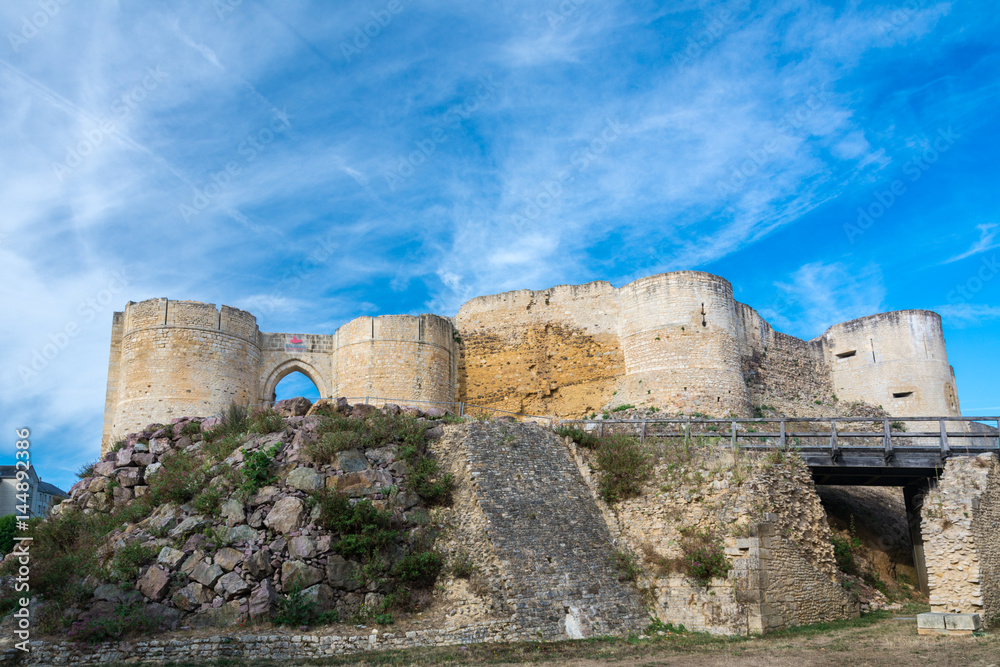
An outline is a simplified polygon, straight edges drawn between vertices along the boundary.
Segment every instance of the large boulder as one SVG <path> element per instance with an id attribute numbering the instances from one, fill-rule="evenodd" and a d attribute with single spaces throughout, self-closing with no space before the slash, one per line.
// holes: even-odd
<path id="1" fill-rule="evenodd" d="M 370 468 L 369 464 L 364 454 L 355 448 L 337 453 L 334 462 L 334 467 L 339 470 L 349 473 L 364 471 Z"/>
<path id="2" fill-rule="evenodd" d="M 240 575 L 235 572 L 229 572 L 221 577 L 214 587 L 215 592 L 228 600 L 241 596 L 250 591 L 251 587 Z"/>
<path id="3" fill-rule="evenodd" d="M 358 589 L 361 585 L 361 581 L 355 564 L 338 555 L 331 555 L 328 560 L 326 571 L 327 582 L 334 588 L 350 591 Z"/>
<path id="4" fill-rule="evenodd" d="M 203 560 L 195 566 L 191 572 L 190 578 L 199 583 L 209 588 L 213 587 L 218 580 L 223 576 L 223 570 L 218 564 L 210 564 Z"/>
<path id="5" fill-rule="evenodd" d="M 290 496 L 278 500 L 265 519 L 265 523 L 268 527 L 285 534 L 294 531 L 302 525 L 306 509 L 304 503 L 298 498 Z"/>
<path id="6" fill-rule="evenodd" d="M 289 554 L 292 558 L 307 559 L 315 557 L 317 553 L 317 549 L 315 541 L 309 537 L 305 536 L 297 536 L 289 540 L 288 547 Z"/>
<path id="7" fill-rule="evenodd" d="M 256 579 L 262 579 L 269 576 L 273 573 L 273 568 L 270 563 L 270 551 L 261 549 L 245 559 L 244 564 L 244 568 Z"/>
<path id="8" fill-rule="evenodd" d="M 214 562 L 221 567 L 227 572 L 231 572 L 243 559 L 243 554 L 239 551 L 230 547 L 224 547 L 215 553 Z"/>
<path id="9" fill-rule="evenodd" d="M 377 492 L 376 483 L 376 473 L 372 470 L 366 470 L 362 471 L 350 473 L 340 476 L 326 478 L 327 486 L 335 488 L 338 492 L 343 493 L 351 497 L 358 497 Z"/>
<path id="10" fill-rule="evenodd" d="M 245 522 L 246 516 L 243 503 L 239 500 L 232 498 L 222 503 L 220 510 L 220 514 L 226 521 L 226 526 L 235 526 Z"/>
<path id="11" fill-rule="evenodd" d="M 118 482 L 122 487 L 133 487 L 142 482 L 142 471 L 137 467 L 127 467 L 117 470 L 116 474 Z"/>
<path id="12" fill-rule="evenodd" d="M 322 489 L 324 485 L 324 475 L 312 468 L 308 467 L 297 467 L 288 476 L 286 480 L 287 485 L 307 492 Z"/>
<path id="13" fill-rule="evenodd" d="M 172 601 L 177 608 L 187 611 L 194 611 L 200 608 L 202 604 L 210 602 L 213 598 L 212 592 L 199 583 L 192 582 L 177 591 L 172 597 Z"/>
<path id="14" fill-rule="evenodd" d="M 147 571 L 137 582 L 136 587 L 145 597 L 156 602 L 162 600 L 170 586 L 170 572 L 158 565 L 153 565 Z"/>
<path id="15" fill-rule="evenodd" d="M 324 572 L 318 568 L 312 567 L 301 561 L 297 560 L 289 560 L 283 562 L 281 568 L 281 579 L 282 587 L 286 592 L 296 587 L 306 588 L 322 581 L 324 577 Z"/>
<path id="16" fill-rule="evenodd" d="M 185 553 L 182 551 L 168 546 L 164 546 L 158 555 L 157 562 L 164 565 L 169 569 L 174 569 L 185 559 Z"/>
<path id="17" fill-rule="evenodd" d="M 321 613 L 328 611 L 333 607 L 334 601 L 334 594 L 332 589 L 327 585 L 323 583 L 319 583 L 303 590 L 303 597 L 307 600 L 315 605 L 316 611 Z"/>
<path id="18" fill-rule="evenodd" d="M 303 397 L 297 397 L 295 398 L 278 401 L 274 406 L 274 410 L 283 417 L 292 417 L 303 416 L 307 414 L 312 406 L 312 402 Z"/>
<path id="19" fill-rule="evenodd" d="M 268 617 L 271 613 L 274 606 L 277 601 L 278 597 L 276 590 L 270 580 L 264 580 L 253 592 L 249 599 L 249 614 L 251 618 Z"/>

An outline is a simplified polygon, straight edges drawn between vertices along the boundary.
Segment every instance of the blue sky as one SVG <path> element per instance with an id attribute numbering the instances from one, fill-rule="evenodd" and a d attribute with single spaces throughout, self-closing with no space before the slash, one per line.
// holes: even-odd
<path id="1" fill-rule="evenodd" d="M 44 479 L 68 488 L 79 465 L 98 457 L 112 312 L 131 300 L 162 297 L 224 303 L 252 311 L 265 331 L 327 332 L 361 314 L 432 312 L 450 316 L 471 296 L 604 279 L 618 285 L 655 272 L 697 268 L 729 278 L 738 297 L 788 333 L 811 339 L 836 322 L 885 310 L 927 308 L 940 311 L 966 414 L 1000 413 L 997 336 L 1000 331 L 1000 218 L 997 201 L 1000 146 L 1000 27 L 994 5 L 986 2 L 597 2 L 416 3 L 405 0 L 335 3 L 276 2 L 272 0 L 136 3 L 35 0 L 0 4 L 0 299 L 0 393 L 3 451 L 12 459 L 15 426 L 34 429 L 34 461 Z M 61 348 L 35 375 L 19 372 L 51 340 Z"/>

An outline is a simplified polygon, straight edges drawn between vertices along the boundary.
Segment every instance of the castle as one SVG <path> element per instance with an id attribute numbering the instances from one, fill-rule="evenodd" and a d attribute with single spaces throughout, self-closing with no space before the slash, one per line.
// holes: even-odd
<path id="1" fill-rule="evenodd" d="M 309 377 L 323 396 L 371 397 L 405 401 L 461 402 L 519 412 L 572 418 L 618 405 L 655 406 L 668 410 L 746 417 L 766 401 L 805 404 L 830 400 L 862 401 L 881 406 L 892 416 L 960 416 L 954 373 L 948 362 L 940 316 L 924 309 L 883 313 L 836 325 L 808 342 L 775 331 L 754 309 L 735 300 L 730 282 L 705 272 L 682 271 L 644 277 L 619 288 L 603 281 L 533 291 L 521 290 L 474 298 L 461 307 L 456 317 L 392 315 L 358 317 L 329 334 L 261 333 L 252 314 L 232 307 L 162 298 L 129 304 L 113 318 L 102 450 L 124 434 L 183 415 L 213 415 L 232 402 L 259 404 L 272 401 L 277 383 L 295 370 Z"/>

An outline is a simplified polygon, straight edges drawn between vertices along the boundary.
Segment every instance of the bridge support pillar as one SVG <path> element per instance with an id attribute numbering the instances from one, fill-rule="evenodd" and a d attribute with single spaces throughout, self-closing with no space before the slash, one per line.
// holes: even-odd
<path id="1" fill-rule="evenodd" d="M 906 516 L 913 549 L 914 568 L 916 572 L 918 588 L 925 596 L 930 594 L 926 563 L 923 536 L 921 531 L 922 511 L 924 498 L 935 480 L 931 478 L 925 478 L 906 485 L 903 489 Z"/>

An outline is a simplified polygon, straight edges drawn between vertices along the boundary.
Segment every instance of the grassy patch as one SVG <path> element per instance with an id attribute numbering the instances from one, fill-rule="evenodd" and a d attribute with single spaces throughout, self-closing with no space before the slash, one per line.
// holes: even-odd
<path id="1" fill-rule="evenodd" d="M 250 414 L 248 422 L 248 429 L 249 433 L 266 434 L 284 430 L 284 423 L 282 417 L 272 408 L 256 409 Z"/>
<path id="2" fill-rule="evenodd" d="M 555 428 L 554 431 L 559 437 L 569 437 L 578 445 L 590 449 L 594 449 L 599 446 L 600 440 L 597 436 L 582 429 L 574 427 L 565 427 L 561 426 Z"/>

